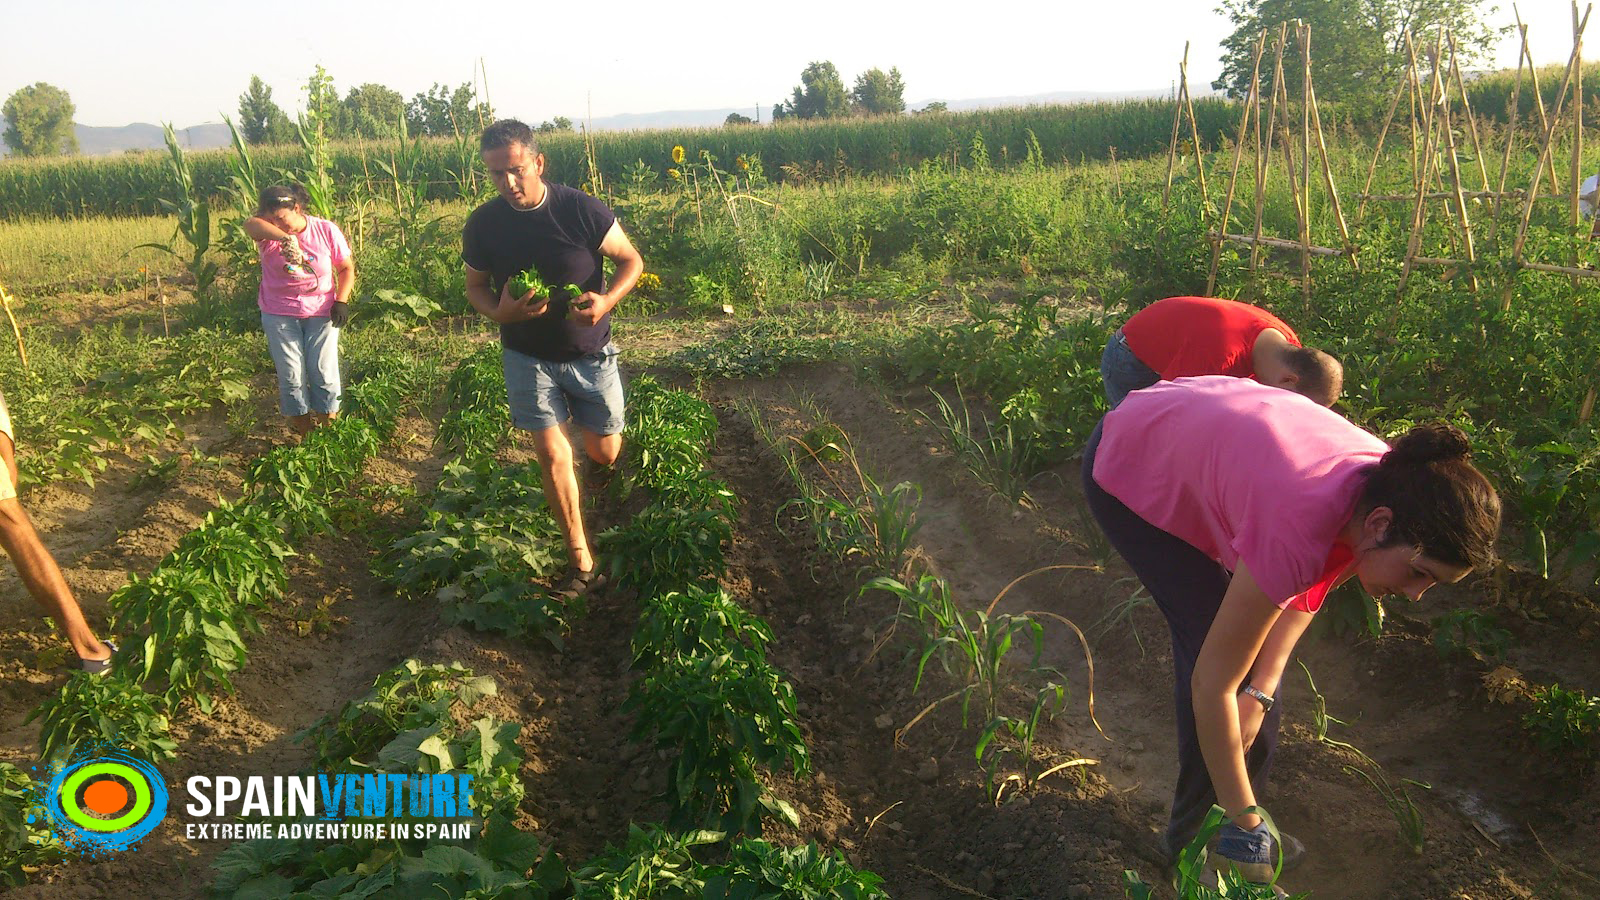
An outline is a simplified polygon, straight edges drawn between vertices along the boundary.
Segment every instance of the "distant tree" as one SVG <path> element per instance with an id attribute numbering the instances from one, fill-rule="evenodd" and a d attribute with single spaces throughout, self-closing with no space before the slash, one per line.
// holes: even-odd
<path id="1" fill-rule="evenodd" d="M 948 112 L 948 106 L 946 102 L 942 101 L 931 101 L 915 113 L 919 115 L 943 113 Z"/>
<path id="2" fill-rule="evenodd" d="M 0 109 L 8 124 L 2 138 L 12 152 L 20 156 L 41 156 L 79 152 L 73 124 L 75 107 L 66 91 L 44 82 L 39 82 L 22 88 L 11 94 Z"/>
<path id="3" fill-rule="evenodd" d="M 475 90 L 470 83 L 464 83 L 453 89 L 436 82 L 429 91 L 415 95 L 407 106 L 408 129 L 412 135 L 448 136 L 455 134 L 458 127 L 462 133 L 474 134 L 495 120 L 490 105 L 478 102 Z"/>
<path id="4" fill-rule="evenodd" d="M 792 97 L 787 103 L 781 102 L 775 105 L 773 111 L 774 120 L 789 118 L 811 119 L 841 117 L 849 112 L 849 101 L 841 77 L 833 63 L 825 61 L 820 62 L 814 61 L 803 70 L 801 77 L 802 84 L 793 88 Z"/>
<path id="5" fill-rule="evenodd" d="M 406 112 L 406 102 L 401 94 L 383 85 L 368 83 L 350 90 L 343 101 L 340 118 L 341 127 L 339 131 L 344 136 L 371 138 L 389 137 L 397 133 L 401 118 Z"/>
<path id="6" fill-rule="evenodd" d="M 745 125 L 754 124 L 754 119 L 735 112 L 729 114 L 724 121 L 724 126 Z"/>
<path id="7" fill-rule="evenodd" d="M 870 116 L 902 114 L 905 110 L 903 79 L 896 66 L 886 73 L 876 67 L 858 75 L 851 97 L 858 111 Z"/>
<path id="8" fill-rule="evenodd" d="M 271 98 L 272 90 L 258 76 L 252 75 L 250 84 L 246 92 L 239 97 L 240 131 L 248 144 L 276 143 L 288 140 L 292 135 L 292 129 L 287 116 Z"/>
<path id="9" fill-rule="evenodd" d="M 1498 33 L 1483 20 L 1498 10 L 1477 0 L 1223 0 L 1219 10 L 1234 23 L 1234 31 L 1223 40 L 1223 72 L 1211 86 L 1236 98 L 1248 95 L 1255 42 L 1263 29 L 1269 29 L 1269 44 L 1281 24 L 1299 19 L 1311 26 L 1312 77 L 1319 99 L 1371 105 L 1393 89 L 1407 64 L 1404 37 L 1409 32 L 1420 56 L 1441 26 L 1454 36 L 1458 50 L 1465 56 L 1464 65 L 1487 56 Z M 1284 83 L 1291 96 L 1300 89 L 1300 66 L 1286 67 Z M 1263 90 L 1271 88 L 1270 60 L 1263 63 Z M 1290 52 L 1298 56 L 1291 29 Z"/>
<path id="10" fill-rule="evenodd" d="M 569 132 L 574 130 L 573 122 L 570 118 L 562 116 L 558 116 L 551 120 L 543 121 L 535 130 L 540 133 Z"/>

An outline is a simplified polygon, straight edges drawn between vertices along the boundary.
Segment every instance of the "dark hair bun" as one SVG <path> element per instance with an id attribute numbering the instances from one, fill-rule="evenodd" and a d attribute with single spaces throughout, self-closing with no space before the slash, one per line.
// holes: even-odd
<path id="1" fill-rule="evenodd" d="M 1381 460 L 1384 465 L 1412 466 L 1444 461 L 1463 460 L 1470 456 L 1470 443 L 1465 433 L 1455 426 L 1443 423 L 1416 425 L 1395 442 Z"/>

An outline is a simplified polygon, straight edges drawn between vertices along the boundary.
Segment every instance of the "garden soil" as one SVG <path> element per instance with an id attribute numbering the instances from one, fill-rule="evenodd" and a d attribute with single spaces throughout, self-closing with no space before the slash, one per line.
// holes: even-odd
<path id="1" fill-rule="evenodd" d="M 741 499 L 725 588 L 773 626 L 772 658 L 794 683 L 813 774 L 773 776 L 772 788 L 800 812 L 801 828 L 768 834 L 782 843 L 816 840 L 880 874 L 896 898 L 1119 898 L 1125 867 L 1161 882 L 1153 844 L 1170 796 L 1174 765 L 1170 663 L 1161 621 L 1147 606 L 1105 629 L 1091 628 L 1134 586 L 1117 560 L 1098 566 L 1071 465 L 1035 482 L 1032 508 L 1005 502 L 977 482 L 923 418 L 915 394 L 897 395 L 845 367 L 818 367 L 767 380 L 703 385 L 722 422 L 711 466 Z M 1343 767 L 1373 765 L 1310 734 L 1310 697 L 1296 666 L 1287 677 L 1285 730 L 1267 808 L 1311 849 L 1307 863 L 1284 881 L 1321 897 L 1509 898 L 1593 895 L 1597 890 L 1595 774 L 1547 763 L 1522 738 L 1515 705 L 1494 703 L 1483 685 L 1489 665 L 1442 663 L 1428 644 L 1427 617 L 1467 603 L 1518 604 L 1516 639 L 1506 664 L 1528 682 L 1597 685 L 1594 608 L 1575 596 L 1523 596 L 1514 577 L 1435 590 L 1377 640 L 1324 637 L 1301 654 L 1342 725 L 1334 731 L 1389 774 L 1433 785 L 1411 789 L 1428 823 L 1424 856 L 1411 856 L 1378 794 Z M 363 693 L 378 674 L 413 656 L 431 664 L 458 660 L 499 685 L 471 714 L 519 722 L 527 795 L 517 821 L 572 865 L 625 838 L 628 822 L 660 821 L 668 759 L 627 739 L 632 723 L 619 710 L 627 690 L 635 598 L 615 591 L 595 598 L 559 653 L 543 640 L 517 641 L 443 625 L 427 603 L 398 598 L 368 571 L 384 537 L 416 526 L 392 489 L 429 490 L 443 469 L 429 420 L 405 419 L 389 448 L 369 465 L 370 519 L 297 549 L 287 598 L 266 616 L 231 696 L 209 717 L 185 706 L 173 724 L 181 755 L 162 767 L 178 807 L 189 774 L 290 774 L 310 766 L 312 754 L 291 735 Z M 850 436 L 866 472 L 886 486 L 905 479 L 922 486 L 919 570 L 944 576 L 967 607 L 984 609 L 1013 579 L 1044 566 L 1080 566 L 1033 575 L 1005 594 L 996 611 L 1055 613 L 1086 629 L 1093 654 L 1093 712 L 1084 650 L 1070 629 L 1047 616 L 1044 661 L 1061 669 L 1069 689 L 1065 711 L 1044 726 L 1032 769 L 1088 760 L 1022 789 L 1012 781 L 997 805 L 973 756 L 978 723 L 963 724 L 954 701 L 917 715 L 959 685 L 935 670 L 916 691 L 906 635 L 889 632 L 893 604 L 883 592 L 858 593 L 862 578 L 849 564 L 823 558 L 785 505 L 796 494 L 750 411 L 777 437 L 805 434 L 822 414 Z M 23 497 L 93 621 L 104 622 L 106 597 L 130 574 L 145 574 L 219 499 L 237 495 L 244 467 L 277 439 L 264 427 L 232 439 L 220 419 L 188 424 L 190 436 L 161 450 L 187 460 L 172 478 L 150 483 L 143 462 L 117 456 L 93 490 L 58 484 Z M 45 869 L 15 897 L 203 897 L 221 842 L 190 841 L 168 824 L 133 854 Z M 26 766 L 36 748 L 37 725 L 22 721 L 65 677 L 61 647 L 11 574 L 0 580 L 0 757 Z M 631 505 L 606 496 L 592 513 L 599 526 L 622 521 Z M 508 464 L 529 458 L 521 444 L 503 454 Z"/>

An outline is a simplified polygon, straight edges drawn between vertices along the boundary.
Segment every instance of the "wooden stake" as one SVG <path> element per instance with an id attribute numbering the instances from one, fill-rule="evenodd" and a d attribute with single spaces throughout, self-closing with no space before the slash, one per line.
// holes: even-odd
<path id="1" fill-rule="evenodd" d="M 1270 168 L 1271 153 L 1283 73 L 1282 60 L 1287 34 L 1287 23 L 1280 24 L 1280 30 L 1274 50 L 1275 55 L 1272 97 L 1268 107 L 1268 115 L 1263 134 L 1262 122 L 1258 111 L 1257 118 L 1257 168 L 1254 227 L 1253 236 L 1259 241 L 1262 235 L 1266 181 Z M 1259 266 L 1259 243 L 1253 246 L 1251 258 L 1252 273 Z"/>
<path id="2" fill-rule="evenodd" d="M 1401 98 L 1406 94 L 1412 74 L 1408 68 L 1403 82 L 1397 87 L 1378 137 L 1375 150 L 1369 166 L 1356 216 L 1357 221 L 1363 220 L 1365 207 L 1375 174 L 1376 168 L 1381 157 L 1387 135 L 1391 126 Z"/>
<path id="3" fill-rule="evenodd" d="M 1529 190 L 1523 204 L 1523 209 L 1513 250 L 1513 267 L 1523 267 L 1523 254 L 1534 201 L 1537 196 L 1537 185 L 1546 164 L 1550 159 L 1555 130 L 1572 84 L 1575 67 L 1580 57 L 1581 47 L 1575 42 L 1556 101 L 1555 107 L 1551 112 L 1541 145 L 1541 149 Z M 1580 37 L 1590 15 L 1587 11 L 1576 29 Z M 1509 291 L 1504 299 L 1504 307 L 1509 308 Z"/>
<path id="4" fill-rule="evenodd" d="M 1301 266 L 1303 295 L 1306 311 L 1310 312 L 1311 301 L 1310 182 L 1310 149 L 1312 90 L 1311 81 L 1311 41 L 1309 24 L 1299 23 L 1297 33 L 1302 49 L 1302 148 L 1301 152 L 1303 213 L 1300 225 L 1303 249 Z"/>
<path id="5" fill-rule="evenodd" d="M 156 286 L 161 308 L 164 335 L 170 339 L 170 327 L 168 317 L 168 298 L 164 291 L 162 284 L 161 275 L 156 275 Z"/>
<path id="6" fill-rule="evenodd" d="M 1575 99 L 1573 106 L 1574 121 L 1571 160 L 1571 173 L 1570 225 L 1576 230 L 1581 223 L 1580 200 L 1579 196 L 1583 179 L 1581 154 L 1583 143 L 1584 99 L 1582 89 L 1582 38 L 1577 1 L 1573 0 L 1571 8 L 1574 44 L 1573 57 L 1575 64 L 1573 79 L 1573 95 Z M 1576 266 L 1578 262 L 1578 250 L 1575 244 L 1570 257 L 1571 265 Z M 1576 290 L 1580 283 L 1575 275 L 1572 279 L 1572 287 Z"/>
<path id="7" fill-rule="evenodd" d="M 1180 128 L 1183 105 L 1179 96 L 1175 95 L 1174 111 L 1166 169 L 1165 184 L 1163 195 L 1163 212 L 1165 212 L 1170 199 L 1170 193 L 1177 156 L 1177 142 Z M 1186 62 L 1190 43 L 1186 40 L 1184 54 L 1184 63 L 1180 64 L 1180 72 L 1183 72 Z"/>
<path id="8" fill-rule="evenodd" d="M 1508 117 L 1509 121 L 1504 153 L 1490 220 L 1488 239 L 1492 242 L 1498 229 L 1500 214 L 1511 161 L 1511 154 L 1516 143 L 1517 127 L 1520 109 L 1520 94 L 1523 77 L 1523 56 L 1526 52 L 1527 44 L 1527 26 L 1520 22 L 1520 15 L 1513 4 L 1514 12 L 1517 16 L 1522 49 L 1519 53 L 1519 60 Z"/>
<path id="9" fill-rule="evenodd" d="M 1454 205 L 1462 232 L 1462 243 L 1469 266 L 1476 267 L 1476 258 L 1472 232 L 1465 199 L 1462 194 L 1460 164 L 1449 112 L 1449 97 L 1441 98 L 1445 103 L 1442 132 L 1444 136 L 1453 190 Z M 1471 290 L 1475 293 L 1478 289 L 1478 282 L 1475 272 L 1469 269 L 1469 282 Z M 1454 41 L 1452 36 L 1450 43 L 1453 51 Z M 1452 55 L 1451 65 L 1454 69 L 1454 59 Z"/>
<path id="10" fill-rule="evenodd" d="M 1418 189 L 1417 197 L 1413 205 L 1410 234 L 1397 290 L 1397 297 L 1402 296 L 1420 248 L 1425 212 L 1425 187 L 1434 169 L 1434 143 L 1436 135 L 1436 109 L 1441 97 L 1441 67 L 1440 62 L 1441 38 L 1436 36 L 1432 57 L 1433 69 L 1431 73 L 1427 104 L 1424 108 L 1424 138 L 1421 164 L 1422 170 L 1417 173 Z M 1397 303 L 1390 325 L 1397 319 L 1400 307 Z"/>
<path id="11" fill-rule="evenodd" d="M 1180 65 L 1182 101 L 1188 117 L 1196 163 L 1198 180 L 1202 196 L 1202 218 L 1204 209 L 1210 205 L 1205 174 L 1205 168 L 1197 122 L 1193 109 L 1187 78 L 1188 41 L 1186 43 L 1184 58 Z"/>
<path id="12" fill-rule="evenodd" d="M 1229 227 L 1231 216 L 1231 206 L 1235 195 L 1239 169 L 1241 165 L 1244 145 L 1252 115 L 1259 120 L 1259 75 L 1260 63 L 1265 47 L 1265 31 L 1263 30 L 1255 43 L 1251 81 L 1237 133 L 1234 156 L 1218 230 L 1225 233 Z M 1208 273 L 1207 296 L 1214 296 L 1222 243 L 1220 239 L 1212 237 L 1212 256 Z"/>
<path id="13" fill-rule="evenodd" d="M 1320 116 L 1320 105 L 1317 99 L 1314 85 L 1310 85 L 1309 94 L 1311 120 L 1315 131 L 1324 184 L 1329 196 L 1338 230 L 1353 267 L 1359 272 L 1360 268 L 1354 244 L 1345 218 L 1334 177 L 1332 172 Z M 1308 44 L 1304 49 L 1309 58 L 1310 49 Z"/>
<path id="14" fill-rule="evenodd" d="M 1474 154 L 1480 174 L 1480 182 L 1482 190 L 1489 191 L 1489 180 L 1475 117 L 1459 66 L 1455 39 L 1453 33 L 1449 37 L 1451 67 L 1452 73 L 1469 127 L 1468 131 L 1471 137 Z"/>
<path id="15" fill-rule="evenodd" d="M 29 365 L 24 342 L 20 327 L 13 314 L 12 307 L 13 299 L 3 286 L 0 286 L 0 304 L 3 304 L 5 313 L 13 330 L 17 344 L 19 357 L 24 371 L 29 371 Z"/>

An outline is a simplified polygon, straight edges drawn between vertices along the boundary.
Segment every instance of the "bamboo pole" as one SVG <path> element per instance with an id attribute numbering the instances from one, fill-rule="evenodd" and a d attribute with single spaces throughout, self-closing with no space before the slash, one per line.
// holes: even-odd
<path id="1" fill-rule="evenodd" d="M 1270 168 L 1271 151 L 1278 108 L 1278 100 L 1282 78 L 1282 57 L 1286 43 L 1287 27 L 1286 23 L 1280 25 L 1280 30 L 1274 49 L 1275 54 L 1272 98 L 1268 107 L 1268 116 L 1263 133 L 1261 117 L 1257 114 L 1257 158 L 1254 237 L 1260 240 L 1262 233 L 1266 188 L 1265 184 Z M 1259 244 L 1252 248 L 1251 266 L 1252 272 L 1259 266 Z"/>
<path id="2" fill-rule="evenodd" d="M 1260 61 L 1265 49 L 1265 30 L 1257 38 L 1253 56 L 1253 63 L 1250 87 L 1244 106 L 1236 139 L 1234 157 L 1218 229 L 1225 233 L 1229 225 L 1231 217 L 1231 207 L 1236 193 L 1238 174 L 1242 161 L 1244 143 L 1248 133 L 1252 115 L 1259 121 Z M 1207 296 L 1214 295 L 1219 268 L 1222 240 L 1212 237 L 1212 256 L 1208 273 Z"/>
<path id="3" fill-rule="evenodd" d="M 1528 194 L 1524 189 L 1513 189 L 1508 191 L 1462 191 L 1462 196 L 1469 199 L 1524 200 Z M 1415 201 L 1416 193 L 1406 194 L 1379 194 L 1363 195 L 1368 199 L 1378 201 Z M 1425 199 L 1433 200 L 1454 198 L 1454 191 L 1434 191 L 1425 193 Z M 1538 195 L 1537 199 L 1541 200 L 1566 199 L 1566 194 L 1546 194 Z"/>
<path id="4" fill-rule="evenodd" d="M 1455 39 L 1453 33 L 1449 36 L 1451 67 L 1453 78 L 1457 87 L 1463 109 L 1469 126 L 1468 131 L 1471 137 L 1474 154 L 1480 174 L 1480 183 L 1483 191 L 1489 190 L 1489 179 L 1476 120 L 1460 69 Z"/>
<path id="5" fill-rule="evenodd" d="M 1576 277 L 1593 278 L 1600 277 L 1600 271 L 1581 267 L 1553 265 L 1531 261 L 1523 261 L 1519 267 L 1556 274 L 1562 274 Z"/>
<path id="6" fill-rule="evenodd" d="M 1422 84 L 1414 43 L 1408 31 L 1404 37 L 1411 77 L 1409 81 L 1411 122 L 1410 139 L 1410 146 L 1412 166 L 1413 190 L 1420 191 L 1426 189 L 1420 173 L 1421 163 L 1419 155 L 1418 139 L 1419 113 L 1426 118 L 1422 97 Z"/>
<path id="7" fill-rule="evenodd" d="M 1517 16 L 1517 27 L 1519 31 L 1522 49 L 1519 53 L 1519 61 L 1508 116 L 1508 127 L 1504 153 L 1490 220 L 1488 239 L 1492 242 L 1498 230 L 1499 221 L 1513 149 L 1516 143 L 1517 127 L 1520 109 L 1520 94 L 1523 77 L 1523 56 L 1527 51 L 1527 26 L 1520 21 L 1520 15 L 1513 4 L 1514 12 Z"/>
<path id="8" fill-rule="evenodd" d="M 1462 232 L 1462 242 L 1469 265 L 1476 266 L 1476 256 L 1471 227 L 1465 199 L 1462 193 L 1462 182 L 1459 159 L 1453 130 L 1448 112 L 1448 97 L 1444 97 L 1446 104 L 1442 132 L 1444 136 L 1451 179 L 1454 188 L 1453 197 L 1454 205 Z M 1475 294 L 1478 289 L 1478 281 L 1475 272 L 1469 271 L 1469 286 Z M 1450 64 L 1454 67 L 1454 58 Z"/>
<path id="9" fill-rule="evenodd" d="M 1312 91 L 1311 84 L 1311 37 L 1309 24 L 1297 23 L 1297 33 L 1302 49 L 1302 146 L 1301 157 L 1302 195 L 1304 199 L 1300 227 L 1303 248 L 1301 265 L 1303 297 L 1306 309 L 1309 314 L 1311 305 L 1310 200 L 1310 151 Z"/>
<path id="10" fill-rule="evenodd" d="M 1203 157 L 1197 123 L 1192 104 L 1192 99 L 1187 80 L 1187 55 L 1188 41 L 1186 47 L 1184 58 L 1180 66 L 1182 99 L 1189 121 L 1195 156 L 1199 186 L 1202 194 L 1203 210 L 1210 205 Z"/>
<path id="11" fill-rule="evenodd" d="M 1432 58 L 1433 68 L 1431 73 L 1427 104 L 1424 108 L 1424 138 L 1422 160 L 1422 171 L 1417 174 L 1419 187 L 1411 218 L 1411 229 L 1397 291 L 1397 298 L 1402 295 L 1420 249 L 1426 202 L 1423 188 L 1434 168 L 1434 143 L 1436 135 L 1436 114 L 1441 92 L 1441 68 L 1439 62 L 1441 39 L 1436 35 Z M 1398 315 L 1400 307 L 1397 303 L 1391 324 Z"/>
<path id="12" fill-rule="evenodd" d="M 1584 102 L 1582 88 L 1582 40 L 1577 1 L 1573 0 L 1571 8 L 1574 46 L 1573 57 L 1576 63 L 1573 82 L 1573 94 L 1575 101 L 1573 105 L 1574 124 L 1570 174 L 1572 182 L 1570 205 L 1570 224 L 1575 231 L 1581 223 L 1580 200 L 1579 195 L 1583 178 L 1581 154 L 1583 141 Z M 1574 245 L 1569 258 L 1574 267 L 1578 261 L 1578 247 Z M 1572 280 L 1572 288 L 1577 289 L 1579 285 L 1576 275 Z"/>
<path id="13" fill-rule="evenodd" d="M 1222 233 L 1224 234 L 1212 233 L 1213 238 L 1258 246 L 1282 249 L 1302 250 L 1306 247 L 1300 241 L 1269 237 L 1258 237 L 1247 235 Z M 1323 247 L 1313 245 L 1309 248 L 1312 255 L 1326 257 L 1349 256 L 1349 250 Z"/>
<path id="14" fill-rule="evenodd" d="M 1556 100 L 1555 107 L 1550 113 L 1532 183 L 1525 199 L 1517 236 L 1513 250 L 1513 265 L 1519 267 L 1523 265 L 1523 254 L 1534 201 L 1537 196 L 1537 185 L 1546 164 L 1550 160 L 1554 134 L 1573 81 L 1574 70 L 1580 57 L 1581 47 L 1575 42 Z M 1585 27 L 1590 13 L 1586 12 L 1577 29 L 1580 36 Z M 1508 308 L 1510 299 L 1508 290 L 1504 304 Z"/>
<path id="15" fill-rule="evenodd" d="M 1408 84 L 1404 79 L 1397 87 L 1378 137 L 1375 150 L 1373 154 L 1360 196 L 1361 200 L 1356 215 L 1358 221 L 1363 219 L 1367 199 L 1375 176 L 1375 172 L 1383 150 L 1386 138 L 1398 108 L 1400 100 L 1408 91 Z M 1405 77 L 1406 81 L 1412 76 L 1408 68 Z"/>
<path id="16" fill-rule="evenodd" d="M 1315 131 L 1324 183 L 1329 196 L 1338 230 L 1353 266 L 1359 273 L 1360 269 L 1354 244 L 1344 215 L 1335 180 L 1332 172 L 1320 116 L 1320 105 L 1317 98 L 1314 86 L 1308 80 L 1308 95 L 1311 121 Z M 1309 42 L 1304 48 L 1308 58 L 1310 54 Z M 1309 39 L 1309 25 L 1306 32 Z"/>
<path id="17" fill-rule="evenodd" d="M 30 369 L 23 338 L 19 325 L 14 316 L 12 308 L 13 298 L 4 287 L 0 285 L 0 305 L 3 305 L 6 316 L 12 328 L 16 340 L 20 361 L 25 372 Z"/>
<path id="18" fill-rule="evenodd" d="M 1538 70 L 1531 55 L 1531 47 L 1524 41 L 1522 49 L 1530 71 L 1530 81 L 1535 101 L 1535 108 L 1538 115 L 1541 131 L 1548 130 L 1550 126 L 1538 81 Z M 1553 193 L 1560 193 L 1560 188 L 1558 183 L 1553 160 L 1548 162 L 1548 171 L 1551 189 Z M 1547 164 L 1541 162 L 1541 167 Z"/>
<path id="19" fill-rule="evenodd" d="M 1178 136 L 1180 131 L 1181 117 L 1183 106 L 1179 99 L 1175 97 L 1173 120 L 1169 144 L 1163 198 L 1163 212 L 1166 211 L 1170 198 L 1170 193 L 1176 161 Z M 1190 44 L 1186 40 L 1184 54 L 1184 63 L 1180 65 L 1180 73 L 1185 67 Z"/>

